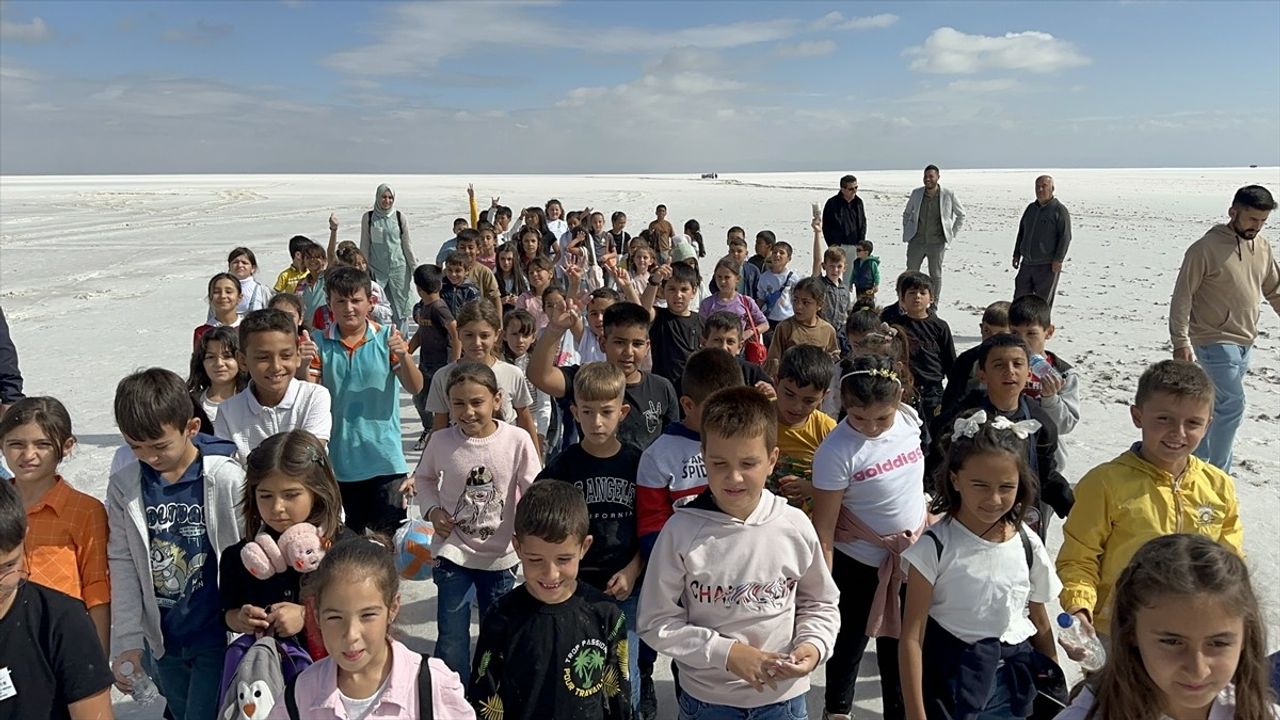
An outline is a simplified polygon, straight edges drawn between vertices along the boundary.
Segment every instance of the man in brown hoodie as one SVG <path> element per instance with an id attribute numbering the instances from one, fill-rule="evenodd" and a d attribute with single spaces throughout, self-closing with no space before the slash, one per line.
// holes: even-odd
<path id="1" fill-rule="evenodd" d="M 1196 360 L 1211 377 L 1216 388 L 1212 423 L 1194 454 L 1226 472 L 1230 472 L 1234 437 L 1243 417 L 1245 402 L 1243 380 L 1247 373 L 1251 347 L 1256 338 L 1260 294 L 1280 315 L 1280 267 L 1267 240 L 1257 235 L 1278 203 L 1264 186 L 1252 185 L 1237 190 L 1229 211 L 1230 223 L 1216 225 L 1187 249 L 1171 299 L 1169 324 L 1175 359 Z"/>

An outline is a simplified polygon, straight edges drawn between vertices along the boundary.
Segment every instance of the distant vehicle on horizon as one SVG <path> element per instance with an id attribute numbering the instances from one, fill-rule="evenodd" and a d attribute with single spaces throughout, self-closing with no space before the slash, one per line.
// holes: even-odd
<path id="1" fill-rule="evenodd" d="M 714 172 L 707 173 L 701 173 L 701 179 L 718 179 L 718 173 Z"/>

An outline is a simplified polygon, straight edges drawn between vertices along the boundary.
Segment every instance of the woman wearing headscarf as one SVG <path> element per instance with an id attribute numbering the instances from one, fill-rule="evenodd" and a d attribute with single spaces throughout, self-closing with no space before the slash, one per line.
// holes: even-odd
<path id="1" fill-rule="evenodd" d="M 360 248 L 366 259 L 371 276 L 382 285 L 390 302 L 395 324 L 402 325 L 409 316 L 412 306 L 413 289 L 412 276 L 416 263 L 404 217 L 398 210 L 393 210 L 395 195 L 386 184 L 378 185 L 373 208 L 362 216 Z"/>

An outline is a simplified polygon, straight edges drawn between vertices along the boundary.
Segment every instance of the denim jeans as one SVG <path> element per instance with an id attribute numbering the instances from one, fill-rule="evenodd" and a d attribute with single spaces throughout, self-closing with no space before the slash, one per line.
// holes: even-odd
<path id="1" fill-rule="evenodd" d="M 754 708 L 741 708 L 705 703 L 694 698 L 687 693 L 679 693 L 678 700 L 680 709 L 679 720 L 808 720 L 805 695 L 801 695 L 789 700 Z"/>
<path id="2" fill-rule="evenodd" d="M 159 684 L 167 705 L 175 720 L 202 720 L 215 717 L 221 699 L 218 695 L 225 649 L 221 644 L 216 646 L 184 648 L 169 652 L 155 661 Z"/>
<path id="3" fill-rule="evenodd" d="M 1246 403 L 1243 382 L 1248 370 L 1251 347 L 1225 343 L 1193 347 L 1198 362 L 1214 383 L 1215 397 L 1212 422 L 1195 452 L 1198 457 L 1228 473 L 1231 469 L 1234 439 L 1243 418 Z"/>
<path id="4" fill-rule="evenodd" d="M 494 603 L 514 587 L 515 568 L 494 571 L 469 569 L 439 557 L 433 571 L 433 579 L 437 586 L 437 611 L 438 633 L 435 655 L 461 676 L 464 687 L 468 684 L 471 665 L 471 640 L 470 635 L 471 607 L 470 592 L 474 587 L 482 620 Z"/>
<path id="5" fill-rule="evenodd" d="M 627 659 L 628 675 L 631 685 L 630 689 L 633 712 L 638 712 L 640 699 L 640 675 L 639 664 L 640 640 L 636 630 L 639 595 L 638 590 L 634 590 L 626 600 L 620 601 L 614 601 L 624 614 L 626 622 L 628 655 Z"/>

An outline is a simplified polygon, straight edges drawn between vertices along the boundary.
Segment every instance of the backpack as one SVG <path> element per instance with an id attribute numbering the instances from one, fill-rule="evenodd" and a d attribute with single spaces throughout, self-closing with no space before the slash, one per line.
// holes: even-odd
<path id="1" fill-rule="evenodd" d="M 793 276 L 793 272 L 789 271 L 782 281 L 779 288 L 774 291 L 767 292 L 763 299 L 762 310 L 767 316 L 786 292 L 789 284 Z"/>
<path id="2" fill-rule="evenodd" d="M 434 716 L 433 710 L 432 681 L 429 663 L 430 656 L 423 653 L 417 679 L 417 686 L 419 698 L 418 716 L 419 720 L 433 720 Z M 299 720 L 301 716 L 297 702 L 295 689 L 296 679 L 292 681 L 285 688 L 285 700 L 287 713 L 290 720 Z"/>
<path id="3" fill-rule="evenodd" d="M 267 717 L 283 695 L 289 683 L 311 663 L 310 657 L 300 648 L 286 641 L 277 641 L 274 637 L 266 636 L 256 639 L 251 635 L 243 635 L 227 648 L 224 663 L 222 702 L 217 720 L 260 720 Z"/>
<path id="4" fill-rule="evenodd" d="M 365 227 L 366 233 L 371 237 L 372 233 L 371 230 L 373 214 L 372 210 L 365 213 Z M 400 211 L 396 209 L 395 213 L 401 237 L 403 238 L 405 231 L 405 227 L 403 217 Z"/>

